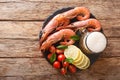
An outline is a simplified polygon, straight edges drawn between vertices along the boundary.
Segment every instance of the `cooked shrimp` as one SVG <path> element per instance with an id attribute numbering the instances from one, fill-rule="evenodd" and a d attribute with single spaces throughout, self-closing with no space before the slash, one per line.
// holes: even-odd
<path id="1" fill-rule="evenodd" d="M 77 7 L 75 8 L 60 14 L 56 15 L 45 27 L 42 31 L 42 35 L 40 39 L 40 46 L 41 44 L 45 39 L 46 41 L 46 39 L 50 33 L 58 27 L 63 26 L 65 26 L 69 24 L 70 20 L 71 19 L 75 18 L 76 16 L 78 20 L 84 20 L 89 18 L 90 16 L 90 12 L 87 8 L 83 7 Z"/>
<path id="2" fill-rule="evenodd" d="M 70 10 L 63 13 L 61 14 L 64 15 L 66 18 L 71 19 L 77 17 L 78 20 L 85 20 L 89 18 L 90 17 L 90 13 L 89 9 L 88 9 L 85 7 L 75 7 L 75 8 Z"/>
<path id="3" fill-rule="evenodd" d="M 75 10 L 78 14 L 77 15 L 77 19 L 80 20 L 85 20 L 89 18 L 90 18 L 90 13 L 89 9 L 88 9 L 85 7 L 76 7 Z"/>
<path id="4" fill-rule="evenodd" d="M 83 27 L 88 29 L 87 30 L 91 32 L 92 31 L 100 31 L 101 29 L 101 25 L 99 21 L 95 19 L 86 19 L 88 20 L 78 21 L 73 23 L 67 26 L 57 28 L 57 30 L 66 29 L 75 29 Z"/>
<path id="5" fill-rule="evenodd" d="M 44 41 L 40 49 L 42 50 L 40 51 L 43 51 L 49 48 L 51 45 L 56 43 L 64 38 L 64 42 L 60 42 L 60 44 L 66 45 L 70 45 L 74 43 L 75 41 L 69 37 L 76 35 L 75 34 L 75 32 L 73 30 L 69 29 L 63 29 L 50 35 L 46 40 L 47 41 Z"/>
<path id="6" fill-rule="evenodd" d="M 69 24 L 69 20 L 63 16 L 59 14 L 60 15 L 56 15 L 45 27 L 42 31 L 42 35 L 40 39 L 40 46 L 41 44 L 48 36 L 53 30 L 55 30 L 56 27 L 64 25 L 62 26 L 65 26 Z"/>
<path id="7" fill-rule="evenodd" d="M 99 21 L 95 19 L 90 19 L 86 20 L 87 24 L 86 26 L 87 30 L 91 32 L 94 31 L 100 31 L 101 29 L 101 25 Z"/>
<path id="8" fill-rule="evenodd" d="M 75 8 L 70 10 L 63 13 L 61 14 L 64 15 L 66 18 L 71 19 L 77 17 L 78 20 L 85 20 L 89 18 L 90 18 L 90 13 L 89 9 L 88 9 L 85 7 L 75 7 Z"/>
<path id="9" fill-rule="evenodd" d="M 56 28 L 56 30 L 67 29 L 77 29 L 78 28 L 85 27 L 87 23 L 87 21 L 83 20 L 84 21 L 79 21 L 69 24 L 69 25 Z"/>

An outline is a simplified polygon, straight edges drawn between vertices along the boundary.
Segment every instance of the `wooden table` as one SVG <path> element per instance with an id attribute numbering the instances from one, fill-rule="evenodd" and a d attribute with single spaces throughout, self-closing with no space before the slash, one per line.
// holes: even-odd
<path id="1" fill-rule="evenodd" d="M 118 0 L 0 0 L 0 80 L 120 80 L 120 1 Z M 108 41 L 108 45 L 106 49 L 95 63 L 88 69 L 81 72 L 79 70 L 77 73 L 70 75 L 66 77 L 62 75 L 51 66 L 45 59 L 41 57 L 41 52 L 37 49 L 39 45 L 38 36 L 40 30 L 43 23 L 46 18 L 56 10 L 60 9 L 64 7 L 70 7 L 72 6 L 84 6 L 90 9 L 91 13 L 93 13 L 96 17 L 101 23 L 105 34 L 107 37 Z"/>

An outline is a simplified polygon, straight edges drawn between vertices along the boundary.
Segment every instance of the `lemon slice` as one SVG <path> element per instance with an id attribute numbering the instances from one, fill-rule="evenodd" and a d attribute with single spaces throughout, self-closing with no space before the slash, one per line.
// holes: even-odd
<path id="1" fill-rule="evenodd" d="M 80 56 L 75 60 L 74 59 L 73 64 L 77 64 L 81 61 L 84 56 L 81 54 L 82 55 L 78 55 Z"/>
<path id="2" fill-rule="evenodd" d="M 71 45 L 70 46 L 69 45 L 67 49 L 65 49 L 64 54 L 66 58 L 72 58 L 74 60 L 78 59 L 79 55 L 80 55 L 79 50 L 80 52 L 79 48 L 75 47 L 77 46 Z"/>
<path id="3" fill-rule="evenodd" d="M 86 57 L 85 62 L 83 64 L 75 66 L 78 68 L 81 69 L 86 69 L 90 66 L 90 62 L 89 58 Z"/>
<path id="4" fill-rule="evenodd" d="M 73 64 L 77 64 L 81 62 L 84 56 L 84 55 L 80 49 L 79 51 L 79 55 L 77 59 L 73 61 Z"/>
<path id="5" fill-rule="evenodd" d="M 84 59 L 85 63 L 84 61 L 81 65 L 77 65 L 78 68 L 83 69 L 87 69 L 89 67 L 90 63 L 90 61 L 88 57 L 85 57 Z"/>
<path id="6" fill-rule="evenodd" d="M 87 69 L 90 65 L 90 60 L 89 60 L 86 66 L 81 69 Z"/>
<path id="7" fill-rule="evenodd" d="M 89 60 L 86 66 L 81 68 L 82 69 L 86 69 L 90 66 L 90 62 Z"/>
<path id="8" fill-rule="evenodd" d="M 84 54 L 83 53 L 80 49 L 73 45 L 70 45 L 70 47 L 69 45 L 67 49 L 65 49 L 64 54 L 66 58 L 72 58 L 73 59 L 73 63 L 71 63 L 77 67 L 77 68 L 81 69 L 85 69 L 89 67 L 90 63 L 90 61 L 88 57 Z"/>
<path id="9" fill-rule="evenodd" d="M 83 56 L 81 60 L 82 61 L 80 61 L 76 64 L 73 65 L 77 66 L 82 66 L 85 62 L 85 56 Z"/>

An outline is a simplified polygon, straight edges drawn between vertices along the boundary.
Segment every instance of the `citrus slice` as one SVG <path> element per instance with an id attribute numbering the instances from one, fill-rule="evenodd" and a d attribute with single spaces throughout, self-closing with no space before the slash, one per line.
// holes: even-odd
<path id="1" fill-rule="evenodd" d="M 64 54 L 66 58 L 72 58 L 74 60 L 78 59 L 79 55 L 80 55 L 79 50 L 79 48 L 75 47 L 77 46 L 71 45 L 70 46 L 69 45 L 67 49 L 65 49 Z"/>
<path id="2" fill-rule="evenodd" d="M 85 56 L 85 59 L 84 57 L 83 63 L 79 64 L 81 65 L 76 65 L 76 67 L 78 67 L 80 69 L 87 69 L 89 67 L 90 63 L 90 62 L 89 58 Z"/>
<path id="3" fill-rule="evenodd" d="M 76 66 L 82 66 L 85 62 L 85 56 L 83 56 L 81 60 L 82 61 L 77 62 L 79 63 L 73 64 Z"/>
<path id="4" fill-rule="evenodd" d="M 89 59 L 80 49 L 73 45 L 70 45 L 70 47 L 69 45 L 67 49 L 65 49 L 64 54 L 66 58 L 72 58 L 73 59 L 73 63 L 72 64 L 76 66 L 76 67 L 80 69 L 84 69 L 88 68 L 90 64 L 90 60 Z"/>
<path id="5" fill-rule="evenodd" d="M 81 54 L 82 55 L 78 55 L 80 56 L 75 60 L 74 59 L 73 64 L 77 64 L 81 61 L 84 56 Z"/>
<path id="6" fill-rule="evenodd" d="M 87 69 L 90 65 L 90 60 L 89 60 L 86 66 L 81 69 Z"/>
<path id="7" fill-rule="evenodd" d="M 74 59 L 73 64 L 77 64 L 81 62 L 84 56 L 84 55 L 80 49 L 79 51 L 79 56 L 75 61 Z"/>

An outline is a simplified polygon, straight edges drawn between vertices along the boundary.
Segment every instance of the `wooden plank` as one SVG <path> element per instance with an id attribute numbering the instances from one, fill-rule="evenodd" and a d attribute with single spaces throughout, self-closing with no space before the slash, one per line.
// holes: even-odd
<path id="1" fill-rule="evenodd" d="M 1 33 L 0 38 L 9 38 L 16 39 L 14 38 L 28 39 L 32 39 L 37 40 L 38 38 L 39 33 L 43 24 L 43 21 L 0 21 L 0 31 Z M 113 38 L 117 37 L 120 37 L 120 27 L 119 29 L 120 24 L 120 20 L 100 20 L 102 27 L 104 32 L 107 37 L 115 37 Z"/>
<path id="2" fill-rule="evenodd" d="M 35 21 L 28 22 L 20 21 L 22 22 L 12 21 L 1 21 L 0 24 L 0 31 L 1 33 L 0 38 L 17 38 L 32 39 L 38 39 L 38 35 L 41 28 L 42 22 L 36 22 L 38 21 L 34 22 Z"/>
<path id="3" fill-rule="evenodd" d="M 70 74 L 67 76 L 66 77 L 59 74 L 60 73 L 55 70 L 55 69 L 51 67 L 51 65 L 47 63 L 44 59 L 41 59 L 39 58 L 34 61 L 30 59 L 0 59 L 0 63 L 1 69 L 0 67 L 0 72 L 2 72 L 1 77 L 2 80 L 3 76 L 8 76 L 8 80 L 10 80 L 12 77 L 13 75 L 13 79 L 16 77 L 18 77 L 18 79 L 25 80 L 42 80 L 42 79 L 46 80 L 50 79 L 48 80 L 69 80 L 67 79 L 72 80 L 89 80 L 87 79 L 92 80 L 119 80 L 120 76 L 119 77 L 120 73 L 120 59 L 119 57 L 117 58 L 101 58 L 92 65 L 92 66 L 88 69 L 80 72 L 79 70 L 78 72 L 74 74 Z"/>
<path id="4" fill-rule="evenodd" d="M 45 59 L 37 58 L 0 58 L 0 76 L 15 76 L 20 75 L 18 76 L 22 75 L 20 76 L 31 75 L 44 75 L 57 73 L 57 72 L 53 67 L 52 69 L 52 65 L 51 67 L 49 63 L 48 65 L 48 63 Z"/>
<path id="5" fill-rule="evenodd" d="M 114 19 L 116 20 L 100 20 L 101 25 L 103 29 L 104 34 L 108 37 L 115 37 L 113 38 L 117 37 L 115 38 L 120 38 L 120 26 L 119 28 L 120 24 L 120 20 Z"/>
<path id="6" fill-rule="evenodd" d="M 4 39 L 0 39 L 0 57 L 13 57 L 18 58 L 16 57 L 20 58 L 18 57 L 24 57 L 22 58 L 27 57 L 41 57 L 42 54 L 41 53 L 38 49 L 39 47 L 39 41 L 29 40 L 18 40 Z"/>
<path id="7" fill-rule="evenodd" d="M 37 40 L 28 40 L 30 39 L 21 40 L 17 39 L 19 40 L 15 39 L 0 39 L 0 55 L 1 59 L 3 57 L 7 58 L 5 57 L 11 58 L 11 57 L 15 58 L 19 58 L 22 57 L 20 58 L 24 57 L 22 58 L 29 57 L 27 58 L 32 57 L 42 57 L 42 53 L 38 50 L 39 46 L 39 41 Z M 120 39 L 118 38 L 108 38 L 108 43 L 107 47 L 104 51 L 104 52 L 101 53 L 101 57 L 118 57 L 120 56 L 119 52 L 120 54 Z"/>
<path id="8" fill-rule="evenodd" d="M 107 47 L 101 54 L 101 57 L 120 57 L 120 53 L 119 55 L 120 51 L 120 38 L 108 38 L 108 42 Z"/>
<path id="9" fill-rule="evenodd" d="M 37 50 L 38 46 L 38 36 L 40 28 L 41 27 L 43 22 L 32 21 L 28 22 L 29 21 L 24 22 L 20 21 L 2 21 L 4 22 L 0 22 L 0 27 L 1 25 L 0 30 L 1 33 L 0 38 L 1 38 L 0 41 L 0 57 L 34 57 L 34 54 L 38 56 L 39 58 L 40 56 L 41 55 L 37 53 L 41 53 Z M 108 45 L 107 49 L 103 53 L 104 57 L 120 56 L 119 54 L 120 52 L 119 50 L 120 46 L 119 47 L 120 43 L 120 33 L 119 29 L 120 31 L 119 25 L 120 27 L 120 20 L 101 20 L 99 21 L 103 24 L 102 25 L 104 32 L 108 39 Z"/>
<path id="10" fill-rule="evenodd" d="M 10 77 L 6 76 L 8 77 L 0 77 L 0 80 L 26 80 L 21 76 L 17 76 L 19 77 L 15 76 Z"/>
<path id="11" fill-rule="evenodd" d="M 47 2 L 52 3 L 50 2 L 54 3 L 52 2 L 59 3 L 86 3 L 84 4 L 89 3 L 101 3 L 99 4 L 105 3 L 109 3 L 110 2 L 115 3 L 119 3 L 119 0 L 96 0 L 98 1 L 94 0 L 90 1 L 91 0 L 71 0 L 73 1 L 65 0 L 44 0 L 46 1 L 40 0 L 24 0 L 30 2 L 30 1 L 35 2 L 40 2 L 38 1 L 43 2 L 45 2 L 49 3 Z M 5 0 L 3 0 L 3 1 L 4 1 Z M 20 0 L 18 0 L 18 1 L 19 1 Z"/>
<path id="12" fill-rule="evenodd" d="M 55 11 L 55 10 L 60 9 L 64 7 L 79 6 L 84 6 L 89 8 L 91 12 L 92 13 L 99 19 L 113 19 L 120 18 L 119 15 L 120 17 L 120 12 L 119 7 L 115 7 L 116 4 L 119 5 L 120 3 L 120 2 L 114 4 L 110 1 L 106 2 L 102 1 L 104 2 L 92 3 L 94 2 L 91 3 L 86 1 L 84 4 L 82 1 L 81 1 L 77 3 L 61 3 L 57 4 L 57 2 L 45 2 L 41 1 L 37 2 L 24 2 L 26 1 L 20 2 L 14 2 L 2 3 L 1 1 L 0 6 L 0 11 L 1 9 L 0 15 L 3 15 L 1 16 L 0 16 L 0 20 L 43 20 L 49 15 Z"/>
<path id="13" fill-rule="evenodd" d="M 50 2 L 54 3 L 52 2 L 59 3 L 81 3 L 79 2 L 84 3 L 103 3 L 112 2 L 112 0 L 96 0 L 98 1 L 94 0 L 91 1 L 87 0 L 71 0 L 73 1 L 65 0 L 44 0 L 46 1 L 40 0 L 1 0 L 0 2 L 25 2 L 23 1 L 28 2 L 47 2 L 52 3 Z M 120 1 L 118 0 L 114 0 L 115 3 L 116 1 L 116 3 Z"/>

